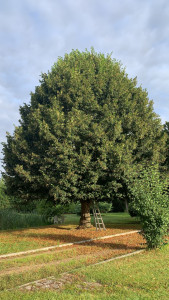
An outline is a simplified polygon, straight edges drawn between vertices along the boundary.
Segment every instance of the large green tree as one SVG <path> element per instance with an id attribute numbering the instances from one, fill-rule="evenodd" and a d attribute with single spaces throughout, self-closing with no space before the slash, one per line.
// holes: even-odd
<path id="1" fill-rule="evenodd" d="M 20 126 L 16 127 L 13 137 L 8 134 L 7 141 L 3 148 L 4 154 L 4 177 L 9 193 L 28 201 L 32 199 L 47 199 L 47 201 L 65 203 L 73 201 L 80 201 L 82 209 L 80 225 L 84 227 L 90 226 L 90 220 L 89 211 L 92 201 L 104 201 L 120 191 L 125 196 L 125 177 L 133 167 L 138 168 L 140 164 L 148 164 L 154 161 L 160 163 L 163 159 L 163 154 L 161 150 L 163 143 L 161 132 L 162 128 L 159 117 L 153 112 L 153 103 L 148 98 L 147 91 L 137 86 L 136 79 L 130 79 L 118 61 L 112 60 L 110 55 L 96 54 L 94 50 L 82 52 L 76 50 L 57 60 L 50 72 L 42 74 L 40 84 L 31 95 L 31 101 L 29 105 L 25 104 L 20 109 Z"/>

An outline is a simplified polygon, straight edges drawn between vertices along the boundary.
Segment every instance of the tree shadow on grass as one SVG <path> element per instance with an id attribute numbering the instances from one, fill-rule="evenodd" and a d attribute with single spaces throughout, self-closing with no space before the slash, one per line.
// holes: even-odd
<path id="1" fill-rule="evenodd" d="M 100 231 L 96 231 L 94 226 L 91 231 L 89 230 L 81 230 L 77 229 L 77 233 L 80 233 L 80 235 L 73 234 L 76 229 L 77 228 L 68 227 L 68 225 L 64 226 L 64 223 L 62 227 L 62 225 L 57 226 L 55 225 L 44 227 L 44 230 L 48 229 L 56 229 L 56 233 L 54 233 L 42 232 L 43 227 L 39 228 L 34 228 L 24 229 L 13 231 L 12 232 L 17 239 L 17 237 L 22 238 L 35 239 L 39 240 L 48 241 L 54 242 L 54 244 L 63 243 L 77 242 L 83 240 L 87 240 L 92 238 L 92 233 L 100 233 Z M 107 230 L 114 230 L 112 229 L 125 230 L 137 230 L 141 229 L 141 225 L 139 224 L 107 224 L 106 226 Z M 104 236 L 119 233 L 117 232 L 112 233 L 109 231 L 104 230 Z M 34 232 L 29 232 L 29 229 L 34 229 L 36 230 L 35 234 Z M 57 230 L 61 231 L 61 233 L 57 235 Z M 94 237 L 99 237 L 99 235 L 94 235 Z M 65 233 L 63 232 L 66 231 Z"/>
<path id="2" fill-rule="evenodd" d="M 108 239 L 102 240 L 104 239 L 100 240 L 89 241 L 82 243 L 78 243 L 79 241 L 83 241 L 90 240 L 90 236 L 80 236 L 65 234 L 47 234 L 39 233 L 38 235 L 34 233 L 29 233 L 27 237 L 30 238 L 30 243 L 32 238 L 40 241 L 50 241 L 49 247 L 52 246 L 63 245 L 69 243 L 75 243 L 75 245 L 80 246 L 87 247 L 91 247 L 93 246 L 99 248 L 113 250 L 123 249 L 124 250 L 130 249 L 137 250 L 141 248 L 142 238 L 140 241 L 140 245 L 138 245 L 138 240 L 136 241 L 136 245 L 134 245 L 134 240 L 132 243 L 132 235 L 124 236 L 119 236 Z M 21 234 L 17 234 L 17 237 L 23 237 L 23 235 Z M 58 249 L 66 249 L 66 246 L 62 247 L 64 248 L 59 247 Z M 131 243 L 128 243 L 128 240 L 131 240 Z M 42 244 L 39 248 L 43 248 Z"/>
<path id="3" fill-rule="evenodd" d="M 136 223 L 122 224 L 107 224 L 105 223 L 106 228 L 109 229 L 123 229 L 127 230 L 125 229 L 130 230 L 139 230 L 141 229 L 141 225 L 140 223 Z"/>

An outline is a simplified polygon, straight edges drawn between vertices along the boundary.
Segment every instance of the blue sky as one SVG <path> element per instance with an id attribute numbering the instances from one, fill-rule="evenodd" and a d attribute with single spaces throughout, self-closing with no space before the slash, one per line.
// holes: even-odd
<path id="1" fill-rule="evenodd" d="M 40 74 L 49 70 L 58 57 L 70 52 L 73 49 L 78 49 L 82 51 L 94 47 L 95 51 L 102 52 L 106 54 L 112 52 L 112 57 L 121 61 L 130 77 L 138 77 L 138 84 L 147 89 L 150 99 L 153 99 L 155 112 L 159 114 L 163 123 L 169 120 L 169 0 L 64 0 L 0 0 L 0 96 L 0 143 L 6 141 L 6 131 L 12 133 L 14 130 L 14 125 L 18 125 L 19 115 L 19 106 L 30 101 L 30 92 L 34 90 L 35 86 L 39 84 Z M 0 159 L 2 159 L 2 154 L 0 154 Z M 0 153 L 2 148 L 0 145 Z"/>

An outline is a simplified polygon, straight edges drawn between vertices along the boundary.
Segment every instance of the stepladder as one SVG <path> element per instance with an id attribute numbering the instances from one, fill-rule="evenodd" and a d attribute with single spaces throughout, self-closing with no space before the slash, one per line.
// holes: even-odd
<path id="1" fill-rule="evenodd" d="M 101 215 L 99 207 L 95 204 L 97 203 L 94 203 L 93 206 L 93 213 L 95 224 L 96 230 L 106 230 L 105 225 L 103 221 L 103 219 Z"/>

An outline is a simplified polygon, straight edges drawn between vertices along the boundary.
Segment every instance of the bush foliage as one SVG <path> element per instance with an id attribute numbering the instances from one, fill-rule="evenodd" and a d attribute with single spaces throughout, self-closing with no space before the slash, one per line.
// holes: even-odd
<path id="1" fill-rule="evenodd" d="M 13 209 L 2 209 L 4 210 L 0 210 L 0 230 L 14 229 L 21 228 L 37 227 L 49 224 L 49 223 L 43 216 L 36 213 L 20 213 L 16 211 Z"/>
<path id="2" fill-rule="evenodd" d="M 112 209 L 112 203 L 104 202 L 100 202 L 99 205 L 98 204 L 101 213 L 107 213 L 111 211 Z"/>
<path id="3" fill-rule="evenodd" d="M 164 243 L 165 239 L 165 235 L 167 234 L 167 230 L 169 225 L 169 196 L 167 190 L 168 185 L 166 181 L 160 178 L 160 174 L 157 167 L 152 166 L 152 167 L 143 170 L 138 178 L 134 182 L 131 188 L 131 192 L 133 197 L 133 200 L 131 204 L 131 207 L 135 213 L 139 216 L 142 223 L 143 229 L 143 235 L 146 240 L 148 248 L 155 248 L 160 246 Z"/>
<path id="4" fill-rule="evenodd" d="M 36 211 L 46 219 L 48 220 L 49 219 L 52 217 L 56 216 L 54 215 L 60 216 L 66 212 L 66 207 L 60 204 L 56 205 L 55 205 L 51 202 L 49 202 L 44 199 L 39 201 L 38 200 L 36 207 Z"/>

